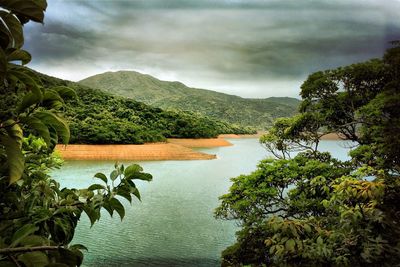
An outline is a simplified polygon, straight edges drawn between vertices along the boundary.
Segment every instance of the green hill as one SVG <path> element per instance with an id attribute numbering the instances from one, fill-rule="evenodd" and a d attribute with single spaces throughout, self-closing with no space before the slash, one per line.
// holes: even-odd
<path id="1" fill-rule="evenodd" d="M 284 97 L 274 97 L 263 99 L 249 99 L 208 90 L 191 88 L 179 82 L 171 82 L 159 80 L 151 76 L 132 71 L 119 71 L 117 72 L 108 72 L 89 77 L 79 82 L 80 84 L 100 89 L 113 94 L 128 97 L 156 107 L 167 109 L 177 109 L 198 112 L 210 117 L 245 126 L 251 126 L 261 130 L 267 128 L 272 124 L 273 120 L 279 117 L 287 117 L 295 114 L 300 101 L 294 98 Z"/>
<path id="2" fill-rule="evenodd" d="M 173 111 L 167 111 L 160 108 L 150 106 L 138 101 L 124 97 L 117 96 L 73 82 L 67 81 L 37 73 L 45 87 L 64 86 L 74 88 L 78 96 L 76 99 L 66 101 L 66 107 L 64 116 L 69 124 L 71 132 L 71 143 L 94 143 L 98 144 L 105 143 L 137 143 L 164 141 L 168 137 L 180 138 L 205 138 L 214 137 L 223 133 L 255 133 L 254 129 L 247 128 L 216 120 L 193 112 Z"/>

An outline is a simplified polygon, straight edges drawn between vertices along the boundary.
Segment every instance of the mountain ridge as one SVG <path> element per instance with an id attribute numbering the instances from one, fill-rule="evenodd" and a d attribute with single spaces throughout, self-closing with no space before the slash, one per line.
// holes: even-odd
<path id="1" fill-rule="evenodd" d="M 256 127 L 261 130 L 268 128 L 275 118 L 291 116 L 296 113 L 300 100 L 288 97 L 252 98 L 245 98 L 238 96 L 214 91 L 207 89 L 189 87 L 178 81 L 162 81 L 148 74 L 143 74 L 136 71 L 122 71 L 110 72 L 93 75 L 78 82 L 78 83 L 110 93 L 134 99 L 156 107 L 167 109 L 176 109 L 197 112 L 210 117 L 245 126 L 249 126 Z"/>
<path id="2" fill-rule="evenodd" d="M 98 89 L 94 89 L 75 82 L 64 80 L 34 71 L 44 88 L 51 88 L 61 86 L 66 86 L 75 90 L 77 98 L 66 100 L 63 112 L 63 116 L 69 125 L 71 136 L 70 143 L 79 144 L 138 144 L 164 141 L 168 138 L 210 138 L 226 133 L 234 133 L 238 134 L 255 133 L 254 129 L 246 128 L 220 121 L 198 114 L 192 112 L 176 111 L 167 111 L 157 107 L 150 106 L 141 102 L 121 96 L 116 96 Z"/>

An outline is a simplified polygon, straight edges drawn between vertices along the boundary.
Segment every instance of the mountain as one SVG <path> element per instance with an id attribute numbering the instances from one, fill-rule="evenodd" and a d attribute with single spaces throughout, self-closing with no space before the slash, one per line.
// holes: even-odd
<path id="1" fill-rule="evenodd" d="M 179 82 L 162 81 L 148 75 L 132 71 L 120 71 L 116 72 L 108 72 L 89 77 L 79 82 L 80 84 L 99 89 L 116 95 L 128 97 L 156 107 L 167 109 L 178 109 L 201 113 L 210 117 L 245 126 L 251 126 L 261 130 L 268 128 L 275 118 L 293 116 L 296 112 L 300 102 L 298 99 L 286 97 L 274 97 L 263 99 L 250 99 L 203 89 L 191 88 Z"/>
<path id="2" fill-rule="evenodd" d="M 224 122 L 191 112 L 164 110 L 160 108 L 150 106 L 138 101 L 124 97 L 114 95 L 76 83 L 41 74 L 36 72 L 42 83 L 45 88 L 49 88 L 61 86 L 67 86 L 74 89 L 78 95 L 76 99 L 66 100 L 64 116 L 70 126 L 71 136 L 70 143 L 81 143 L 110 144 L 119 143 L 138 144 L 148 142 L 156 142 L 163 141 L 167 138 L 205 138 L 214 137 L 220 134 L 227 133 L 255 133 L 254 129 L 247 128 Z"/>

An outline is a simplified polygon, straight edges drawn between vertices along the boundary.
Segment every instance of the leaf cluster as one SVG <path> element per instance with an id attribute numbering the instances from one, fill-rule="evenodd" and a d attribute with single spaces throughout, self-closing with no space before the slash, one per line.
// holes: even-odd
<path id="1" fill-rule="evenodd" d="M 277 119 L 272 129 L 259 140 L 275 158 L 263 160 L 252 174 L 232 178 L 233 183 L 228 193 L 220 197 L 221 203 L 215 212 L 217 218 L 236 220 L 241 224 L 241 230 L 237 232 L 237 242 L 222 253 L 223 266 L 383 266 L 397 266 L 400 259 L 400 212 L 397 204 L 400 199 L 399 167 L 400 135 L 400 83 L 399 76 L 400 50 L 398 46 L 388 50 L 382 60 L 377 59 L 332 70 L 322 71 L 311 74 L 301 87 L 302 101 L 299 114 L 291 118 Z M 349 152 L 350 160 L 343 162 L 334 159 L 327 153 L 318 152 L 319 139 L 327 133 L 338 133 L 342 138 L 352 141 L 355 147 Z"/>
<path id="2" fill-rule="evenodd" d="M 53 151 L 55 145 L 60 142 L 67 143 L 70 139 L 70 130 L 67 122 L 59 115 L 65 110 L 66 100 L 76 98 L 75 90 L 63 85 L 46 86 L 36 73 L 22 66 L 30 61 L 29 53 L 21 49 L 23 42 L 22 25 L 30 21 L 43 22 L 44 12 L 47 5 L 45 0 L 5 0 L 0 2 L 0 76 L 0 90 L 2 94 L 0 102 L 0 266 L 25 266 L 29 267 L 78 266 L 82 265 L 84 245 L 71 245 L 77 224 L 82 214 L 87 214 L 92 224 L 100 219 L 100 210 L 104 208 L 112 215 L 117 212 L 122 219 L 125 214 L 125 208 L 119 199 L 124 198 L 131 202 L 133 197 L 140 199 L 140 195 L 133 180 L 151 181 L 152 175 L 143 172 L 141 166 L 133 165 L 126 167 L 116 164 L 108 179 L 104 174 L 99 173 L 94 176 L 102 180 L 103 184 L 94 184 L 85 189 L 61 188 L 59 183 L 49 176 L 49 171 L 60 166 L 62 162 Z M 16 64 L 21 61 L 22 65 Z"/>

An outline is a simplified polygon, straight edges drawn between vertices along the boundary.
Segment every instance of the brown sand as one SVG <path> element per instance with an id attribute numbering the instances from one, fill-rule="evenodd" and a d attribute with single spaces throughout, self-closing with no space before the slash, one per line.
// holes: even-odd
<path id="1" fill-rule="evenodd" d="M 216 147 L 231 146 L 233 145 L 229 142 L 221 138 L 200 139 L 178 139 L 170 138 L 172 139 L 168 139 L 168 143 L 179 145 L 190 148 L 195 148 L 212 147 Z"/>
<path id="2" fill-rule="evenodd" d="M 63 159 L 68 160 L 136 160 L 140 161 L 145 160 L 196 160 L 215 159 L 217 155 L 213 155 L 195 151 L 187 147 L 170 143 L 150 143 L 152 144 L 134 145 L 76 145 L 76 144 L 64 146 L 65 145 L 57 145 L 56 149 L 61 155 Z"/>
<path id="3" fill-rule="evenodd" d="M 218 139 L 230 138 L 232 139 L 241 138 L 241 136 L 237 134 L 222 134 L 218 136 Z"/>

